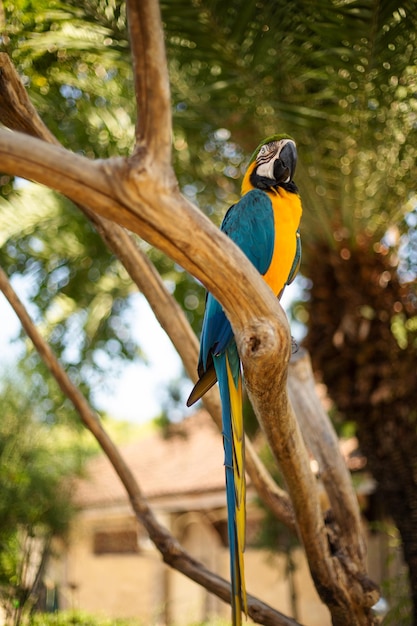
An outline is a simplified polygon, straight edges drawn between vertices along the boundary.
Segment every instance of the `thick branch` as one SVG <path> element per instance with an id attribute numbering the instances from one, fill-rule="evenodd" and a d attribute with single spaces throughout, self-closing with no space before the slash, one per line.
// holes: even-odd
<path id="1" fill-rule="evenodd" d="M 300 350 L 291 360 L 289 369 L 288 384 L 289 395 L 307 444 L 319 464 L 319 472 L 329 498 L 332 509 L 331 515 L 339 528 L 339 533 L 347 553 L 352 555 L 357 563 L 361 563 L 364 572 L 365 546 L 357 500 L 352 484 L 350 474 L 340 452 L 338 439 L 327 414 L 324 410 L 315 390 L 315 383 L 310 360 L 305 350 Z"/>
<path id="2" fill-rule="evenodd" d="M 276 354 L 286 343 L 280 340 L 280 334 L 288 333 L 288 328 L 270 318 L 259 319 L 236 337 L 239 350 L 244 362 L 246 386 L 254 409 L 265 431 L 271 448 L 286 480 L 296 515 L 299 534 L 304 545 L 313 579 L 319 592 L 331 611 L 334 625 L 346 624 L 347 614 L 351 625 L 370 624 L 374 622 L 371 610 L 379 595 L 375 585 L 366 577 L 363 563 L 346 562 L 346 554 L 334 554 L 331 539 L 325 526 L 317 494 L 317 488 L 299 427 L 288 397 L 284 392 L 286 385 L 287 368 L 277 364 Z M 267 386 L 264 381 L 275 381 Z"/>
<path id="3" fill-rule="evenodd" d="M 338 439 L 328 416 L 324 410 L 316 392 L 314 376 L 312 371 L 310 358 L 305 350 L 301 350 L 291 360 L 288 374 L 288 389 L 290 398 L 303 434 L 304 439 L 319 465 L 319 473 L 331 505 L 331 510 L 326 513 L 326 525 L 332 552 L 337 555 L 341 568 L 345 570 L 345 578 L 354 604 L 359 607 L 364 604 L 364 596 L 367 600 L 369 608 L 377 601 L 379 594 L 377 587 L 367 574 L 366 567 L 366 551 L 358 504 L 351 480 L 350 474 L 340 452 Z"/>
<path id="4" fill-rule="evenodd" d="M 103 162 L 94 162 L 61 148 L 22 134 L 0 129 L 0 169 L 7 173 L 34 180 L 59 191 L 78 204 L 84 205 L 101 216 L 127 227 L 160 249 L 195 276 L 222 302 L 236 332 L 240 333 L 257 317 L 268 318 L 273 310 L 282 324 L 286 324 L 285 314 L 276 302 L 272 292 L 240 249 L 174 188 L 166 188 L 145 169 L 140 176 L 135 172 L 132 178 L 128 163 L 122 159 L 114 159 Z M 285 367 L 285 360 L 281 356 L 279 363 Z M 286 343 L 287 337 L 280 334 Z"/>
<path id="5" fill-rule="evenodd" d="M 182 310 L 166 288 L 160 276 L 144 253 L 137 246 L 128 233 L 116 225 L 107 223 L 101 218 L 91 217 L 101 235 L 111 250 L 115 252 L 133 280 L 147 299 L 155 315 L 174 345 L 184 364 L 190 378 L 196 381 L 196 365 L 199 349 L 197 340 Z M 291 503 L 286 492 L 278 487 L 256 453 L 249 439 L 246 439 L 246 469 L 259 495 L 275 516 L 295 532 L 295 521 Z M 204 396 L 203 402 L 220 429 L 222 429 L 221 410 L 218 393 L 214 390 Z"/>
<path id="6" fill-rule="evenodd" d="M 314 477 L 311 471 L 309 460 L 296 419 L 285 392 L 287 367 L 278 362 L 276 354 L 286 348 L 283 362 L 288 363 L 290 339 L 288 326 L 270 318 L 257 320 L 245 329 L 243 333 L 237 337 L 237 344 L 244 363 L 245 383 L 254 409 L 265 431 L 271 448 L 283 472 L 291 494 L 300 534 L 313 567 L 331 569 L 326 562 L 326 557 L 330 556 Z M 330 579 L 330 571 L 321 571 L 316 578 L 320 580 Z M 267 380 L 273 381 L 274 384 L 266 385 Z"/>
<path id="7" fill-rule="evenodd" d="M 138 248 L 125 231 L 108 231 L 102 235 L 111 249 L 117 252 L 127 270 L 134 281 L 147 299 L 157 318 L 175 346 L 184 364 L 191 379 L 196 380 L 196 363 L 198 359 L 198 342 L 182 310 L 165 287 L 161 278 L 149 260 Z M 295 531 L 295 522 L 291 504 L 287 494 L 277 486 L 254 450 L 250 440 L 246 438 L 246 464 L 248 473 L 258 493 L 276 517 L 290 528 Z M 214 391 L 204 396 L 204 404 L 210 413 L 220 429 L 222 429 L 221 410 L 218 393 Z M 123 241 L 123 245 L 115 245 L 115 237 L 120 237 Z"/>
<path id="8" fill-rule="evenodd" d="M 136 151 L 146 149 L 152 160 L 156 160 L 161 174 L 171 168 L 171 143 L 172 139 L 170 90 L 165 51 L 164 37 L 158 3 L 151 0 L 127 0 L 127 12 L 132 54 L 138 115 L 136 133 Z"/>
<path id="9" fill-rule="evenodd" d="M 136 516 L 146 529 L 151 539 L 163 557 L 164 561 L 196 582 L 200 584 L 226 602 L 230 602 L 230 586 L 228 582 L 211 572 L 202 564 L 189 555 L 172 535 L 158 522 L 144 497 L 136 480 L 117 448 L 103 427 L 97 414 L 93 411 L 84 397 L 70 379 L 32 321 L 24 306 L 11 286 L 4 271 L 0 267 L 0 288 L 11 305 L 39 354 L 54 377 L 64 394 L 70 399 L 84 424 L 94 436 L 109 459 L 125 488 Z M 276 611 L 252 596 L 248 596 L 248 614 L 257 622 L 272 626 L 300 626 L 297 622 Z"/>

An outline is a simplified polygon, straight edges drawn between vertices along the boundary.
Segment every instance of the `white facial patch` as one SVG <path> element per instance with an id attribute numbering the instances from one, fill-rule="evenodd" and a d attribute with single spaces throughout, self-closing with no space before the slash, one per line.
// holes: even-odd
<path id="1" fill-rule="evenodd" d="M 259 176 L 265 177 L 270 179 L 274 179 L 274 165 L 280 154 L 284 146 L 292 140 L 286 139 L 281 139 L 281 140 L 272 142 L 261 147 L 256 158 L 258 164 L 256 171 Z M 289 176 L 285 182 L 289 182 L 290 178 Z"/>
<path id="2" fill-rule="evenodd" d="M 258 175 L 264 177 L 268 178 L 273 179 L 273 171 L 275 159 L 274 158 L 268 161 L 269 162 L 262 163 L 258 166 L 256 171 Z"/>

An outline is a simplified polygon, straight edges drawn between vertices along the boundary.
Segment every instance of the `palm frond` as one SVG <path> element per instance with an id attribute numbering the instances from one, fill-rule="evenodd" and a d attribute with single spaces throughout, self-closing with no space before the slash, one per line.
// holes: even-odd
<path id="1" fill-rule="evenodd" d="M 378 0 L 295 0 L 290 3 L 283 0 L 232 0 L 225 5 L 224 0 L 161 0 L 170 70 L 175 134 L 198 157 L 187 161 L 188 175 L 181 169 L 183 178 L 196 179 L 204 173 L 214 179 L 204 162 L 214 157 L 204 147 L 219 127 L 231 130 L 233 142 L 249 152 L 261 137 L 283 129 L 296 138 L 301 156 L 297 179 L 307 208 L 303 222 L 305 241 L 325 238 L 336 246 L 341 237 L 354 245 L 359 236 L 379 237 L 406 204 L 408 194 L 415 191 L 417 152 L 416 123 L 417 11 L 414 1 Z M 42 99 L 44 90 L 81 89 L 80 98 L 62 97 L 50 126 L 64 140 L 75 141 L 84 124 L 91 139 L 102 136 L 106 152 L 113 141 L 115 151 L 128 151 L 133 139 L 132 123 L 129 137 L 114 138 L 115 126 L 99 107 L 109 108 L 105 95 L 112 94 L 112 106 L 134 119 L 124 3 L 92 0 L 81 5 L 72 0 L 65 2 L 40 2 L 36 18 L 30 16 L 26 1 L 13 5 L 10 33 L 20 44 L 14 47 L 14 57 L 30 78 L 29 86 L 36 105 L 46 112 Z M 92 99 L 97 103 L 95 115 L 86 114 Z M 178 162 L 185 165 L 183 151 Z M 101 155 L 99 142 L 95 149 Z"/>
<path id="2" fill-rule="evenodd" d="M 313 4 L 304 0 L 288 3 L 233 0 L 226 8 L 220 0 L 199 0 L 191 9 L 189 3 L 165 0 L 162 5 L 166 23 L 168 48 L 177 63 L 173 84 L 174 97 L 181 99 L 180 89 L 176 90 L 176 77 L 186 75 L 187 88 L 195 115 L 213 127 L 224 126 L 231 129 L 244 147 L 252 147 L 255 132 L 262 136 L 283 127 L 297 138 L 304 170 L 297 177 L 309 210 L 305 213 L 304 224 L 307 238 L 348 238 L 352 246 L 364 229 L 368 236 L 379 236 L 405 203 L 408 191 L 414 190 L 416 174 L 416 116 L 415 83 L 417 10 L 413 2 L 405 2 L 400 9 L 395 1 L 353 0 L 349 2 L 322 0 Z"/>

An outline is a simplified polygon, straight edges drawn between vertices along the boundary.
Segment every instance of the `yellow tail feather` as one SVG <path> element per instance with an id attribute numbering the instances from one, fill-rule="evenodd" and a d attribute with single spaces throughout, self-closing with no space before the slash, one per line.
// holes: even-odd
<path id="1" fill-rule="evenodd" d="M 226 355 L 226 364 L 230 399 L 233 445 L 233 468 L 235 487 L 235 516 L 237 543 L 237 552 L 235 565 L 237 578 L 239 582 L 241 596 L 235 606 L 241 611 L 243 606 L 243 610 L 247 617 L 247 598 L 244 571 L 244 558 L 246 527 L 246 488 L 245 465 L 244 435 L 242 405 L 242 380 L 240 372 L 238 378 L 236 386 L 230 366 L 228 357 Z"/>

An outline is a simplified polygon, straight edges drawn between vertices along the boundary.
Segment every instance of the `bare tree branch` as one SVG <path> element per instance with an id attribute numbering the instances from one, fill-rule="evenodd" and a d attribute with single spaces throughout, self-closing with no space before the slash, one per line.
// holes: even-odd
<path id="1" fill-rule="evenodd" d="M 13 289 L 3 269 L 0 267 L 0 289 L 8 300 L 33 344 L 65 395 L 70 399 L 84 424 L 94 436 L 106 454 L 124 486 L 138 520 L 143 524 L 154 544 L 160 552 L 165 562 L 203 586 L 226 602 L 230 602 L 230 587 L 229 583 L 209 570 L 185 551 L 167 529 L 158 522 L 141 491 L 136 479 L 117 448 L 103 427 L 97 414 L 93 411 L 84 397 L 63 369 L 51 349 L 37 329 L 19 298 Z M 248 596 L 248 613 L 257 622 L 272 626 L 300 626 L 297 622 L 273 609 L 253 596 Z"/>
<path id="2" fill-rule="evenodd" d="M 345 555 L 343 562 L 346 568 L 356 569 L 356 574 L 363 582 L 366 576 L 366 554 L 365 543 L 356 496 L 352 484 L 350 474 L 340 452 L 338 439 L 327 414 L 324 410 L 317 395 L 314 378 L 309 357 L 305 350 L 300 350 L 290 361 L 288 384 L 289 395 L 301 427 L 305 441 L 319 464 L 319 472 L 329 498 L 331 509 L 327 524 L 328 530 L 337 525 L 329 539 L 332 543 L 333 550 L 338 552 L 339 556 Z"/>
<path id="3" fill-rule="evenodd" d="M 272 294 L 241 250 L 224 234 L 174 188 L 166 187 L 146 169 L 132 176 L 128 161 L 124 159 L 109 159 L 105 161 L 93 161 L 55 145 L 51 145 L 18 132 L 13 133 L 0 129 L 0 166 L 3 172 L 13 175 L 18 175 L 53 188 L 99 215 L 126 227 L 163 251 L 202 281 L 219 299 L 226 301 L 225 308 L 233 310 L 237 325 L 243 328 L 253 306 L 248 296 L 242 303 L 236 303 L 233 292 L 227 288 L 233 277 L 242 283 L 247 280 L 251 298 L 261 299 L 259 304 L 260 312 L 266 318 L 269 313 L 267 301 L 276 302 Z M 286 318 L 281 308 L 274 307 L 282 319 Z M 206 265 L 209 257 L 211 267 Z"/>
<path id="4" fill-rule="evenodd" d="M 166 288 L 158 273 L 130 235 L 119 225 L 102 218 L 88 210 L 85 206 L 78 205 L 95 227 L 107 245 L 117 256 L 128 272 L 130 276 L 147 299 L 158 320 L 171 340 L 182 360 L 191 380 L 196 380 L 196 363 L 198 359 L 198 342 L 182 310 Z M 59 143 L 43 122 L 32 105 L 13 65 L 6 54 L 0 52 L 0 122 L 14 130 L 21 131 L 50 143 Z M 288 494 L 276 484 L 253 449 L 251 442 L 247 439 L 246 450 L 247 471 L 259 495 L 277 518 L 295 532 L 295 520 Z M 218 394 L 214 390 L 205 396 L 204 404 L 221 430 L 221 408 Z"/>
<path id="5" fill-rule="evenodd" d="M 348 545 L 363 559 L 365 555 L 365 549 L 362 529 L 356 496 L 352 484 L 350 474 L 340 452 L 338 439 L 327 414 L 324 410 L 317 395 L 309 356 L 303 348 L 290 362 L 288 385 L 290 399 L 299 420 L 303 435 L 318 463 L 320 476 L 325 486 L 332 508 L 332 513 L 338 525 L 343 531 Z"/>
<path id="6" fill-rule="evenodd" d="M 156 161 L 160 176 L 164 176 L 166 172 L 171 172 L 171 152 L 172 132 L 170 92 L 163 33 L 160 15 L 159 4 L 150 0 L 127 0 L 127 13 L 132 54 L 137 106 L 138 112 L 136 134 L 137 143 L 135 150 L 135 154 L 146 149 L 152 160 Z"/>
<path id="7" fill-rule="evenodd" d="M 2 52 L 0 55 L 0 122 L 5 126 L 12 130 L 16 130 L 35 137 L 40 137 L 49 142 L 57 144 L 58 142 L 54 136 L 44 124 L 39 116 L 37 111 L 32 104 L 22 83 L 14 67 L 7 54 Z"/>

